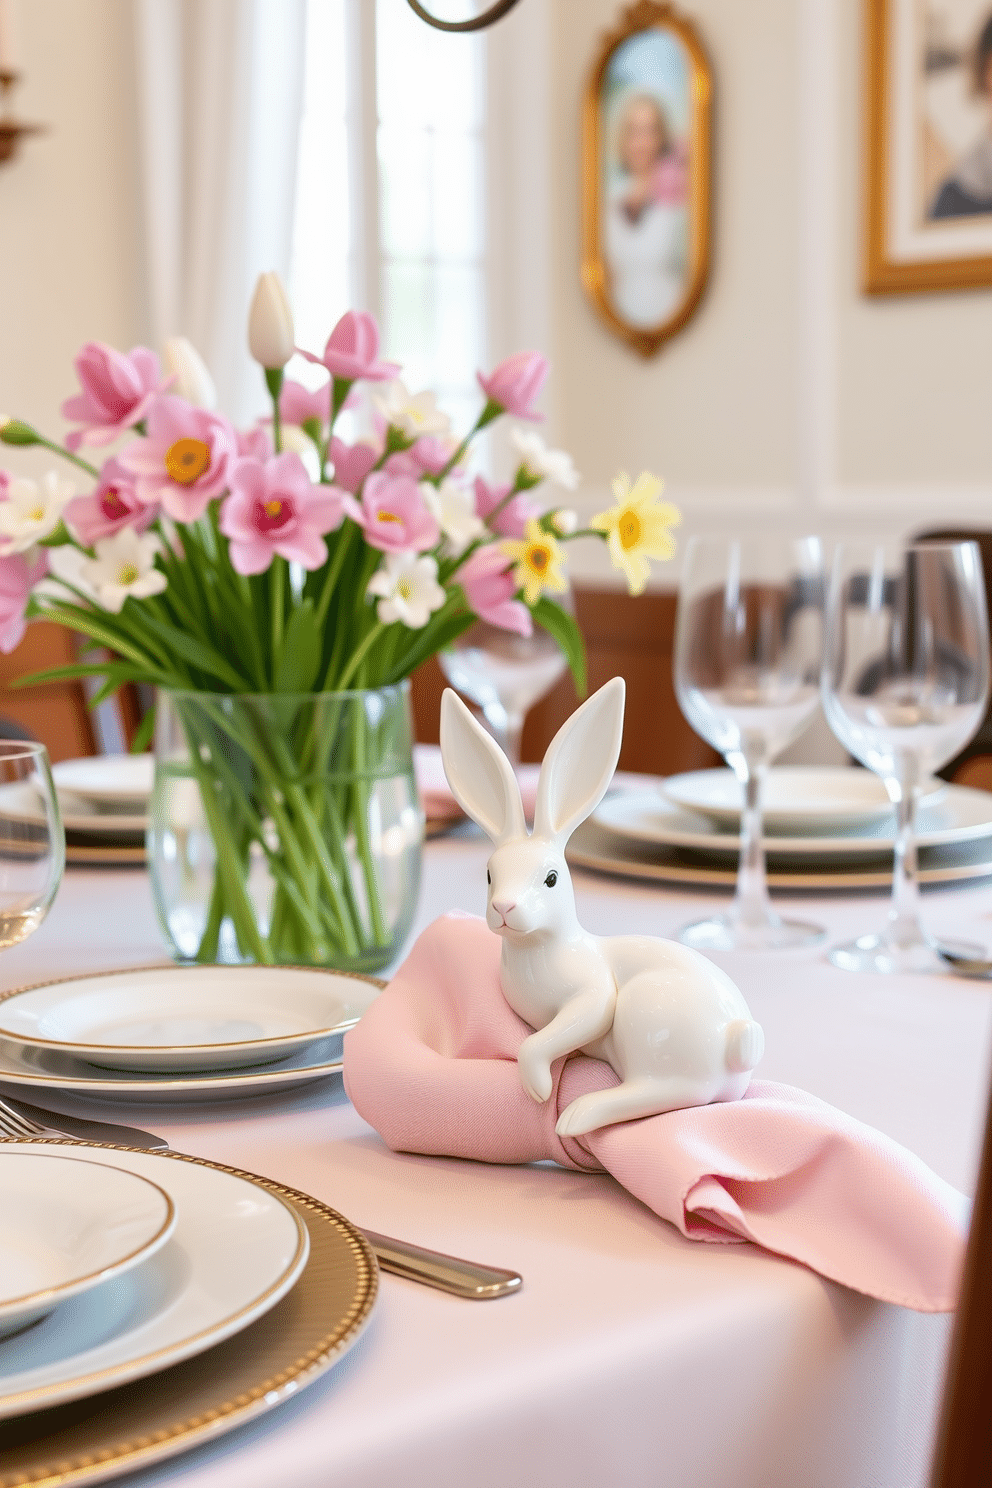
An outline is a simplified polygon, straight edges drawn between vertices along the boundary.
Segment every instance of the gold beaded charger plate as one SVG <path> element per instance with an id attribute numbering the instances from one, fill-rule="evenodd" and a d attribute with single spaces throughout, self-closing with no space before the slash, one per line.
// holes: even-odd
<path id="1" fill-rule="evenodd" d="M 160 1154 L 165 1161 L 190 1163 L 248 1180 L 292 1207 L 308 1231 L 310 1248 L 307 1263 L 295 1285 L 269 1312 L 237 1335 L 184 1362 L 130 1384 L 67 1405 L 0 1422 L 0 1488 L 80 1488 L 155 1464 L 236 1428 L 289 1399 L 324 1375 L 356 1342 L 368 1322 L 377 1294 L 378 1270 L 368 1243 L 356 1228 L 322 1201 L 285 1185 L 217 1163 L 176 1154 Z M 52 1146 L 77 1145 L 53 1141 Z M 103 1151 L 126 1151 L 108 1146 Z"/>
<path id="2" fill-rule="evenodd" d="M 737 875 L 737 853 L 697 853 L 682 848 L 636 842 L 610 831 L 591 820 L 578 827 L 565 851 L 569 864 L 608 876 L 643 880 L 674 887 L 734 889 Z M 891 890 L 893 869 L 892 856 L 883 852 L 866 860 L 791 857 L 768 859 L 767 880 L 771 889 L 801 892 Z M 917 877 L 924 887 L 992 878 L 992 839 L 985 837 L 956 844 L 919 848 Z"/>

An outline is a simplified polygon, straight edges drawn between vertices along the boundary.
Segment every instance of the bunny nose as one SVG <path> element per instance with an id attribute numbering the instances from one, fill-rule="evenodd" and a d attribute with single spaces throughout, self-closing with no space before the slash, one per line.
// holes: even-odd
<path id="1" fill-rule="evenodd" d="M 506 915 L 515 908 L 515 902 L 508 899 L 494 899 L 491 901 L 493 909 L 505 919 Z"/>

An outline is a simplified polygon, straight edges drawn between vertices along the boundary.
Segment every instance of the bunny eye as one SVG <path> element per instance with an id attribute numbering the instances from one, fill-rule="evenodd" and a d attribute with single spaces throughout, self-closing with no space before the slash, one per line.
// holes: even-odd
<path id="1" fill-rule="evenodd" d="M 491 873 L 487 868 L 487 884 L 491 885 Z"/>
<path id="2" fill-rule="evenodd" d="M 552 870 L 548 874 L 544 882 L 547 887 L 554 887 L 557 882 L 558 875 L 556 871 Z"/>

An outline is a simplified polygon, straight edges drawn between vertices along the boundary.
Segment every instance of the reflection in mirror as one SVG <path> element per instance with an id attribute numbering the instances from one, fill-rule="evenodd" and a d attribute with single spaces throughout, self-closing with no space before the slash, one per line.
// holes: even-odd
<path id="1" fill-rule="evenodd" d="M 694 28 L 669 5 L 640 0 L 625 12 L 617 29 L 604 39 L 586 91 L 584 142 L 584 284 L 606 324 L 644 355 L 651 355 L 689 320 L 705 285 L 709 253 L 709 150 L 711 81 L 705 54 Z"/>

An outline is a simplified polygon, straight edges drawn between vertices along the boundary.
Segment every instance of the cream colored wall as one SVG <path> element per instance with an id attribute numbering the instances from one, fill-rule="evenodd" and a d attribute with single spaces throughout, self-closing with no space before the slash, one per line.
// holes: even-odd
<path id="1" fill-rule="evenodd" d="M 0 413 L 21 416 L 58 435 L 64 427 L 59 418 L 59 403 L 76 389 L 71 359 L 84 341 L 97 338 L 126 349 L 142 337 L 143 315 L 131 0 L 21 0 L 19 15 L 25 81 L 17 93 L 17 111 L 24 119 L 44 124 L 48 133 L 23 142 L 18 159 L 0 168 Z M 47 468 L 52 457 L 4 448 L 3 463 L 9 468 Z"/>
<path id="2" fill-rule="evenodd" d="M 554 78 L 552 151 L 554 435 L 571 450 L 584 477 L 579 506 L 588 514 L 604 501 L 614 469 L 647 465 L 667 478 L 669 495 L 684 508 L 685 530 L 763 526 L 819 531 L 829 539 L 853 530 L 908 532 L 935 521 L 992 525 L 992 291 L 869 300 L 860 293 L 861 169 L 861 3 L 851 0 L 686 0 L 682 8 L 697 22 L 713 61 L 716 103 L 714 256 L 708 294 L 689 327 L 648 362 L 626 349 L 600 324 L 579 288 L 580 222 L 579 118 L 584 83 L 600 37 L 623 9 L 618 0 L 549 0 Z M 576 561 L 576 571 L 613 581 L 602 551 L 589 545 Z M 659 587 L 673 584 L 678 566 L 656 571 Z"/>

